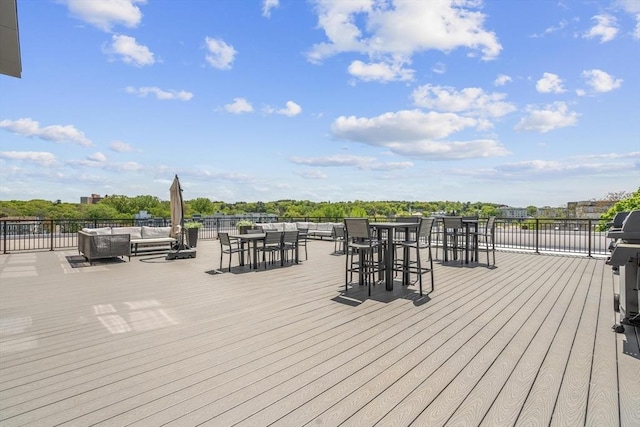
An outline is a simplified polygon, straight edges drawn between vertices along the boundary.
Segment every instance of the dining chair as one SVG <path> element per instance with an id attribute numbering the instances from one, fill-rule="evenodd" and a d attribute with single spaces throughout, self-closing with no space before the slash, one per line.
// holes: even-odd
<path id="1" fill-rule="evenodd" d="M 305 260 L 308 260 L 307 244 L 308 240 L 308 228 L 304 227 L 298 227 L 298 247 L 304 247 L 305 256 Z"/>
<path id="2" fill-rule="evenodd" d="M 296 251 L 299 251 L 299 230 L 290 230 L 288 231 L 284 231 L 282 239 L 281 264 L 282 265 L 285 258 L 288 260 L 288 255 L 291 251 L 292 260 L 293 258 L 297 264 L 298 262 L 298 256 L 296 256 Z"/>
<path id="3" fill-rule="evenodd" d="M 495 267 L 495 224 L 496 216 L 490 216 L 487 221 L 484 227 L 475 232 L 475 236 L 477 239 L 479 247 L 482 244 L 486 250 L 487 258 L 487 266 L 490 267 L 489 258 L 489 253 L 491 250 L 493 257 L 493 264 Z"/>
<path id="4" fill-rule="evenodd" d="M 448 253 L 451 249 L 454 261 L 459 259 L 463 262 L 462 252 L 464 251 L 464 244 L 463 240 L 465 236 L 463 228 L 462 216 L 445 216 L 443 219 L 443 250 L 444 254 L 443 258 L 444 262 L 448 262 Z"/>
<path id="5" fill-rule="evenodd" d="M 331 237 L 334 243 L 334 254 L 341 253 L 345 253 L 345 230 L 343 225 L 334 225 L 332 228 L 332 232 Z M 340 250 L 337 249 L 340 248 Z"/>
<path id="6" fill-rule="evenodd" d="M 418 275 L 416 280 L 419 284 L 420 296 L 423 296 L 422 275 L 427 272 L 430 272 L 431 284 L 431 293 L 434 289 L 434 283 L 433 260 L 431 246 L 431 236 L 435 218 L 421 218 L 416 233 L 415 240 L 408 240 L 397 242 L 394 246 L 394 253 L 396 248 L 401 248 L 403 253 L 402 257 L 395 257 L 394 270 L 402 273 L 404 278 L 406 274 L 410 281 L 410 274 L 414 273 Z M 421 251 L 427 248 L 429 266 L 424 268 L 422 264 Z M 415 250 L 415 261 L 411 261 L 411 250 Z"/>
<path id="7" fill-rule="evenodd" d="M 247 258 L 250 263 L 248 248 L 246 249 L 242 246 L 240 240 L 237 238 L 231 238 L 228 233 L 224 232 L 220 232 L 218 235 L 221 247 L 220 264 L 220 270 L 222 270 L 223 255 L 228 254 L 229 258 L 228 270 L 230 273 L 231 269 L 232 255 L 237 253 L 238 254 L 242 254 L 244 256 L 243 252 L 247 251 Z M 238 255 L 239 257 L 242 255 Z"/>
<path id="8" fill-rule="evenodd" d="M 351 252 L 351 257 L 346 256 L 345 264 L 345 293 L 348 289 L 350 275 L 357 272 L 360 284 L 366 283 L 368 287 L 368 295 L 371 296 L 371 284 L 375 279 L 375 273 L 384 271 L 384 263 L 381 258 L 378 250 L 380 247 L 380 241 L 373 237 L 371 231 L 368 219 L 364 218 L 344 218 L 345 232 L 346 250 Z M 353 255 L 358 254 L 358 262 L 353 262 Z"/>
<path id="9" fill-rule="evenodd" d="M 266 231 L 262 246 L 258 247 L 258 251 L 262 252 L 262 260 L 266 270 L 267 264 L 267 252 L 269 255 L 269 263 L 275 262 L 275 258 L 276 254 L 280 255 L 283 249 L 283 231 Z M 281 256 L 281 265 L 283 261 Z"/>

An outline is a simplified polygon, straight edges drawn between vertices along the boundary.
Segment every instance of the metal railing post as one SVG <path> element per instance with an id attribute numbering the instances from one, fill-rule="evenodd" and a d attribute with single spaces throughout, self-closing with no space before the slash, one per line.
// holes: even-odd
<path id="1" fill-rule="evenodd" d="M 50 230 L 51 228 L 50 235 L 50 251 L 53 251 L 54 249 L 54 220 L 50 220 L 51 224 Z"/>
<path id="2" fill-rule="evenodd" d="M 539 231 L 540 223 L 538 218 L 536 218 L 535 223 L 535 253 L 537 254 L 541 253 L 539 251 L 539 237 L 540 229 Z"/>
<path id="3" fill-rule="evenodd" d="M 2 225 L 3 243 L 3 253 L 6 254 L 7 254 L 7 221 L 5 220 L 6 221 L 2 221 Z"/>
<path id="4" fill-rule="evenodd" d="M 586 225 L 589 227 L 589 231 L 587 233 L 587 246 L 589 249 L 589 254 L 587 255 L 590 259 L 591 257 L 591 218 L 589 218 L 589 223 Z"/>

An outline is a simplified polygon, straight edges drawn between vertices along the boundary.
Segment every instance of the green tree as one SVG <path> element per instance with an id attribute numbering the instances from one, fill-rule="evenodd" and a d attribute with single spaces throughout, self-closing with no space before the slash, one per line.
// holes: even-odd
<path id="1" fill-rule="evenodd" d="M 119 219 L 122 215 L 113 207 L 106 204 L 97 203 L 88 207 L 86 211 L 86 218 L 99 220 L 100 219 Z"/>
<path id="2" fill-rule="evenodd" d="M 356 206 L 354 206 L 350 211 L 348 216 L 350 217 L 359 218 L 364 218 L 368 217 L 367 211 L 362 207 Z"/>
<path id="3" fill-rule="evenodd" d="M 214 206 L 213 202 L 212 202 L 207 198 L 197 198 L 189 202 L 192 210 L 196 213 L 203 215 L 209 215 L 215 213 Z"/>
<path id="4" fill-rule="evenodd" d="M 618 212 L 627 212 L 640 209 L 640 186 L 635 192 L 631 193 L 627 193 L 628 195 L 626 198 L 622 199 L 617 202 L 605 213 L 601 216 L 599 226 L 598 226 L 601 231 L 607 228 L 607 222 L 610 222 Z"/>

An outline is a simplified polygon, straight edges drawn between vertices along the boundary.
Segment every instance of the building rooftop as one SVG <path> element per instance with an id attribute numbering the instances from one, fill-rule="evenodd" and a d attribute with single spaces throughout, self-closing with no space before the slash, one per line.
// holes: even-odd
<path id="1" fill-rule="evenodd" d="M 370 298 L 359 287 L 344 294 L 344 255 L 333 254 L 333 242 L 309 241 L 309 259 L 297 265 L 254 270 L 241 266 L 219 275 L 220 246 L 216 240 L 199 241 L 196 259 L 167 261 L 162 254 L 86 263 L 74 250 L 36 251 L 0 255 L 0 417 L 2 426 L 71 424 L 140 425 L 306 425 L 461 425 L 640 425 L 640 368 L 638 332 L 630 327 L 620 335 L 610 329 L 617 319 L 612 307 L 618 279 L 603 259 L 499 251 L 496 269 L 478 263 L 465 266 L 435 263 L 435 292 L 420 298 L 416 287 L 374 288 Z"/>

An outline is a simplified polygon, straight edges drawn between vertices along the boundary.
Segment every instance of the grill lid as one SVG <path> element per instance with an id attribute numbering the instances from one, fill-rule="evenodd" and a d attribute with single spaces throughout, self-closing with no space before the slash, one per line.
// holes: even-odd
<path id="1" fill-rule="evenodd" d="M 624 221 L 621 228 L 612 228 L 607 234 L 607 238 L 619 239 L 627 243 L 636 243 L 640 244 L 640 210 L 636 210 L 629 212 Z"/>

